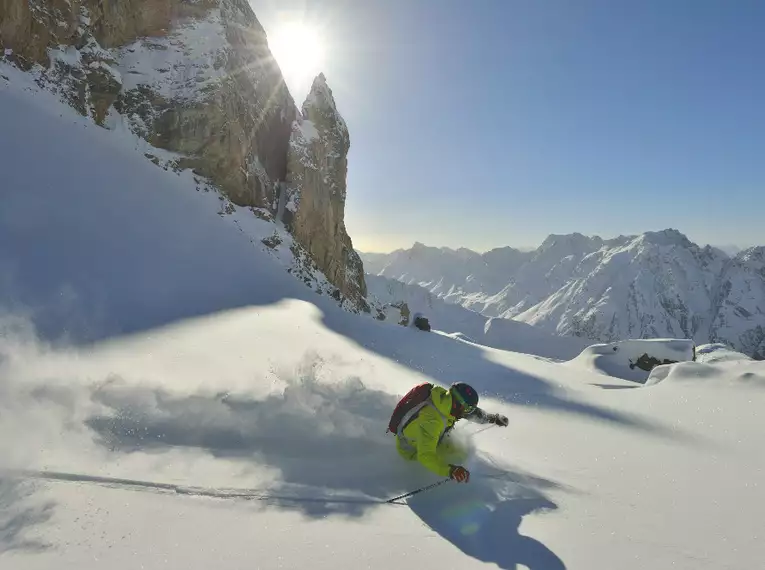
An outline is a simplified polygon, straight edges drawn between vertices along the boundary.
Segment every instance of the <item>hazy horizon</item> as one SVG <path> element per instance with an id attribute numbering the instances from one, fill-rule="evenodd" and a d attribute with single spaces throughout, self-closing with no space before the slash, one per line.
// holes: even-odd
<path id="1" fill-rule="evenodd" d="M 765 51 L 765 3 L 748 0 L 732 3 L 704 0 L 621 2 L 600 1 L 523 3 L 490 0 L 476 4 L 453 1 L 250 0 L 266 31 L 296 102 L 300 106 L 314 76 L 323 71 L 351 133 L 345 226 L 361 251 L 392 251 L 418 241 L 485 251 L 506 244 L 536 244 L 552 233 L 598 235 L 639 234 L 647 228 L 680 227 L 696 243 L 765 244 L 765 227 L 758 218 L 765 209 L 765 115 L 761 107 L 765 92 L 762 56 Z M 286 23 L 298 20 L 319 39 L 298 47 L 282 33 Z"/>
<path id="2" fill-rule="evenodd" d="M 397 247 L 389 250 L 379 251 L 368 250 L 362 249 L 354 245 L 354 249 L 358 252 L 364 254 L 371 254 L 386 255 L 398 250 L 409 250 L 417 243 L 433 248 L 454 250 L 467 249 L 482 254 L 492 250 L 506 247 L 510 247 L 522 251 L 534 251 L 541 245 L 544 239 L 535 245 L 517 245 L 509 243 L 499 245 L 485 249 L 479 249 L 463 246 L 454 247 L 430 242 L 422 239 L 418 239 L 404 247 Z M 692 242 L 702 247 L 709 245 L 725 252 L 730 255 L 734 255 L 738 252 L 754 246 L 765 246 L 765 242 L 761 243 L 739 244 L 722 244 L 712 243 L 696 240 L 681 230 L 678 230 Z M 585 234 L 582 232 L 569 232 L 565 234 L 558 232 L 552 232 L 545 237 L 545 239 L 551 235 L 569 235 L 574 233 L 578 233 L 590 237 L 599 237 L 605 240 L 613 239 L 623 235 L 627 236 L 636 235 L 640 235 L 647 232 L 656 231 L 660 231 L 673 228 L 663 228 L 659 230 L 648 229 L 641 232 L 611 235 L 589 234 Z"/>

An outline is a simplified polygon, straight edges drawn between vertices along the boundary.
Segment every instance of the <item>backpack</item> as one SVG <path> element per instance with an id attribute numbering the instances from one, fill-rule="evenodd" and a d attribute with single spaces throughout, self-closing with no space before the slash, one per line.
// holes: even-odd
<path id="1" fill-rule="evenodd" d="M 398 403 L 394 409 L 388 425 L 387 431 L 397 435 L 401 421 L 407 413 L 415 407 L 429 399 L 433 385 L 432 383 L 422 383 L 412 388 Z"/>

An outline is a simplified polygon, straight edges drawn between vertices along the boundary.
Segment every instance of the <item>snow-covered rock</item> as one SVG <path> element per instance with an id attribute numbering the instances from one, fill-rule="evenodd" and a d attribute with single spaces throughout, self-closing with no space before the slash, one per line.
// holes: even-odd
<path id="1" fill-rule="evenodd" d="M 740 361 L 751 361 L 752 358 L 740 352 L 733 350 L 728 346 L 722 343 L 710 343 L 696 346 L 696 361 L 703 363 L 725 362 Z"/>
<path id="2" fill-rule="evenodd" d="M 718 389 L 728 387 L 734 389 L 740 389 L 749 387 L 759 390 L 765 389 L 765 371 L 760 363 L 754 362 L 740 353 L 736 354 L 732 352 L 718 359 L 711 359 L 705 362 L 686 362 L 659 366 L 652 370 L 644 385 L 648 386 L 665 385 L 675 383 L 682 385 L 693 384 L 693 385 L 706 384 Z"/>
<path id="3" fill-rule="evenodd" d="M 605 375 L 624 379 L 644 382 L 656 367 L 681 362 L 688 362 L 696 359 L 694 342 L 686 339 L 633 339 L 611 343 L 596 344 L 588 347 L 567 364 L 583 367 Z"/>

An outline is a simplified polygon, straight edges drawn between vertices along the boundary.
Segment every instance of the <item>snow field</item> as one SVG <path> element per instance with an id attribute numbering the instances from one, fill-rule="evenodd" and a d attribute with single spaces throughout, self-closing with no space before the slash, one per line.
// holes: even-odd
<path id="1" fill-rule="evenodd" d="M 763 558 L 764 453 L 762 443 L 763 364 L 701 349 L 707 360 L 659 367 L 647 385 L 604 374 L 606 357 L 594 346 L 583 363 L 541 356 L 535 340 L 518 329 L 516 352 L 448 337 L 459 329 L 430 334 L 349 313 L 288 274 L 288 244 L 272 250 L 258 240 L 280 229 L 241 210 L 223 217 L 218 195 L 198 189 L 194 179 L 151 165 L 124 132 L 100 130 L 2 65 L 0 83 L 0 176 L 3 207 L 0 211 L 0 567 L 21 570 L 64 568 L 315 568 L 503 568 L 611 570 L 757 568 Z M 455 434 L 471 449 L 469 485 L 448 483 L 395 506 L 380 501 L 438 480 L 417 465 L 401 461 L 385 428 L 393 403 L 414 384 L 426 380 L 446 385 L 459 380 L 471 382 L 481 393 L 483 407 L 509 416 L 508 429 L 461 425 Z M 625 342 L 617 352 L 633 355 L 638 344 Z M 672 342 L 658 345 L 675 355 Z"/>

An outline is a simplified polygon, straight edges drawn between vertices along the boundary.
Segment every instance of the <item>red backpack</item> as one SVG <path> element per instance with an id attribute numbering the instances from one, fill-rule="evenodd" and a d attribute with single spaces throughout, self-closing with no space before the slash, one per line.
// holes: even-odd
<path id="1" fill-rule="evenodd" d="M 394 410 L 390 419 L 386 433 L 391 432 L 396 435 L 402 419 L 411 409 L 427 400 L 430 396 L 433 385 L 432 383 L 423 383 L 414 387 L 399 401 Z"/>

